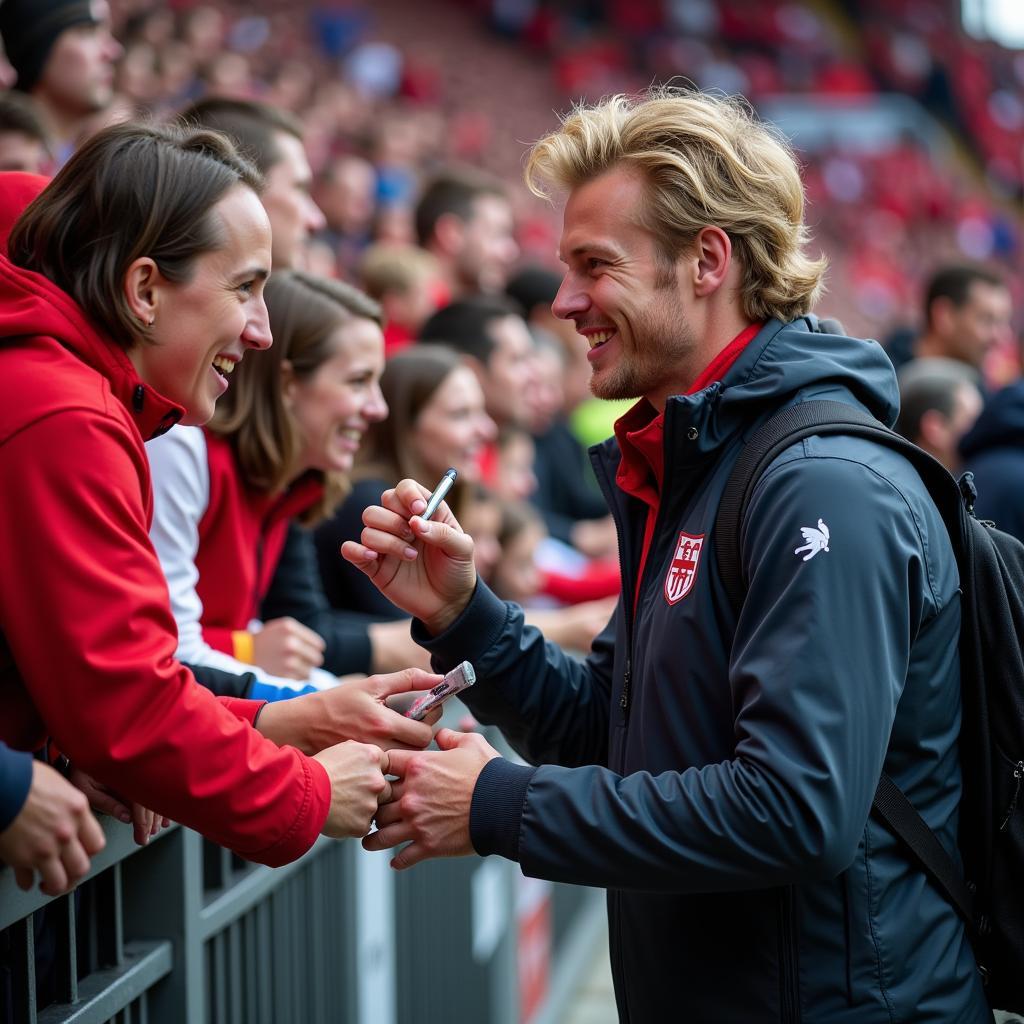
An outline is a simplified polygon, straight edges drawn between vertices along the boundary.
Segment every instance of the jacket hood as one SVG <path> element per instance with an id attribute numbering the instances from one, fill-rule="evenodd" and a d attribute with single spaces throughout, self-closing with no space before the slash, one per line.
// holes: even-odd
<path id="1" fill-rule="evenodd" d="M 42 275 L 16 266 L 4 255 L 0 255 L 0 344 L 8 344 L 20 337 L 51 337 L 108 380 L 113 395 L 128 409 L 145 441 L 162 434 L 182 418 L 185 409 L 160 395 L 140 378 L 126 352 L 103 334 L 71 297 Z"/>
<path id="2" fill-rule="evenodd" d="M 1013 445 L 1024 445 L 1024 381 L 1017 381 L 998 392 L 990 398 L 973 426 L 960 441 L 960 451 L 963 456 L 970 457 L 985 449 Z"/>
<path id="3" fill-rule="evenodd" d="M 878 342 L 821 332 L 816 317 L 806 316 L 786 325 L 776 320 L 768 321 L 735 361 L 722 380 L 695 394 L 678 396 L 670 400 L 674 419 L 681 415 L 689 422 L 702 421 L 698 446 L 704 454 L 715 449 L 739 431 L 747 429 L 762 416 L 796 399 L 825 398 L 859 405 L 887 425 L 894 425 L 899 409 L 898 385 L 892 363 Z"/>
<path id="4" fill-rule="evenodd" d="M 14 225 L 27 207 L 43 190 L 50 181 L 46 177 L 25 172 L 11 171 L 0 173 L 0 244 L 6 252 L 7 241 Z"/>

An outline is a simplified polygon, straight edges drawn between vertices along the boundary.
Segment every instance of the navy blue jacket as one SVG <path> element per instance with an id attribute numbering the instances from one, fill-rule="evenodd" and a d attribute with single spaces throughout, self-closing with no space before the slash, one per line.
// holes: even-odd
<path id="1" fill-rule="evenodd" d="M 998 392 L 989 399 L 974 426 L 960 441 L 960 450 L 965 462 L 964 468 L 974 473 L 978 494 L 975 510 L 979 518 L 994 520 L 998 528 L 1024 540 L 1024 380 L 1020 380 Z"/>
<path id="2" fill-rule="evenodd" d="M 889 424 L 896 420 L 897 388 L 890 361 L 876 343 L 814 333 L 805 320 L 766 324 L 719 383 L 666 403 L 665 477 L 657 525 L 635 608 L 632 599 L 647 507 L 614 486 L 618 447 L 613 439 L 592 451 L 595 468 L 619 528 L 624 599 L 584 663 L 570 658 L 523 624 L 520 609 L 497 600 L 482 584 L 457 623 L 436 639 L 415 627 L 439 670 L 468 657 L 481 678 L 465 700 L 481 721 L 497 724 L 534 769 L 497 758 L 485 767 L 474 791 L 470 832 L 476 850 L 517 859 L 528 876 L 607 887 L 613 972 L 620 1019 L 637 1024 L 668 1020 L 713 1024 L 990 1021 L 968 941 L 958 917 L 868 812 L 882 767 L 898 782 L 953 853 L 961 779 L 956 744 L 959 730 L 958 579 L 948 536 L 917 475 L 899 454 L 855 437 L 810 438 L 783 453 L 760 480 L 740 533 L 749 596 L 737 620 L 717 573 L 712 536 L 719 498 L 744 438 L 774 410 L 792 402 L 823 397 L 862 406 Z M 699 555 L 679 559 L 681 534 L 700 540 Z"/>
<path id="3" fill-rule="evenodd" d="M 15 751 L 0 742 L 0 832 L 4 831 L 14 820 L 20 812 L 28 796 L 32 778 L 32 754 L 25 752 Z"/>

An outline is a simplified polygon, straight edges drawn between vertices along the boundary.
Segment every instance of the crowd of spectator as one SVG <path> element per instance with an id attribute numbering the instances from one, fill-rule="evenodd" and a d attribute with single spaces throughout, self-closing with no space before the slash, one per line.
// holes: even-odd
<path id="1" fill-rule="evenodd" d="M 0 22 L 8 62 L 0 71 L 0 168 L 51 176 L 110 126 L 144 117 L 225 132 L 263 177 L 262 206 L 271 229 L 273 275 L 266 290 L 275 345 L 239 367 L 212 425 L 180 427 L 149 444 L 155 495 L 153 540 L 171 591 L 180 658 L 220 697 L 255 696 L 275 702 L 336 688 L 340 677 L 428 666 L 403 614 L 339 556 L 340 545 L 359 536 L 362 510 L 403 475 L 432 486 L 449 465 L 461 474 L 448 504 L 477 539 L 477 570 L 500 596 L 520 602 L 550 638 L 583 650 L 607 621 L 620 586 L 614 526 L 591 480 L 581 439 L 592 411 L 584 346 L 572 327 L 549 312 L 561 279 L 551 263 L 557 235 L 551 210 L 525 192 L 500 113 L 510 94 L 456 95 L 447 63 L 460 61 L 459 39 L 410 43 L 399 3 L 351 6 L 284 4 L 114 2 L 111 6 L 5 0 Z M 1020 375 L 1012 314 L 1021 284 L 1003 271 L 1020 256 L 1018 146 L 1024 118 L 1021 59 L 969 40 L 926 2 L 873 4 L 862 26 L 798 1 L 651 3 L 496 4 L 482 16 L 438 3 L 438 17 L 457 18 L 464 40 L 522 68 L 526 112 L 543 125 L 554 103 L 677 77 L 761 102 L 781 92 L 864 101 L 890 88 L 913 95 L 979 152 L 981 171 L 943 167 L 913 138 L 871 153 L 838 146 L 807 154 L 804 179 L 817 241 L 833 261 L 826 310 L 879 335 L 900 363 L 904 408 L 900 429 L 956 471 L 1014 436 L 1019 384 L 984 405 L 991 392 Z M 326 367 L 360 400 L 330 413 Z M 85 853 L 98 848 L 92 827 L 78 825 Z M 607 435 L 612 417 L 602 405 L 594 433 Z M 12 199 L 4 235 L 25 204 Z M 1011 482 L 1012 473 L 997 458 L 995 476 Z M 35 30 L 43 7 L 52 14 L 44 32 Z"/>
<path id="2" fill-rule="evenodd" d="M 968 37 L 954 21 L 950 6 L 923 0 L 824 7 L 794 0 L 751 5 L 738 2 L 655 3 L 493 4 L 481 14 L 438 1 L 416 16 L 398 1 L 367 6 L 308 5 L 302 17 L 283 4 L 151 4 L 145 0 L 122 0 L 113 4 L 113 36 L 88 57 L 115 62 L 113 78 L 90 96 L 73 82 L 37 85 L 33 94 L 47 112 L 51 148 L 58 161 L 66 154 L 68 123 L 149 113 L 165 118 L 203 95 L 257 99 L 301 117 L 312 173 L 312 193 L 325 218 L 311 243 L 310 268 L 356 281 L 369 244 L 427 245 L 414 216 L 416 202 L 435 170 L 456 164 L 483 166 L 504 180 L 516 226 L 481 221 L 481 234 L 493 238 L 494 254 L 514 240 L 523 259 L 551 267 L 556 235 L 551 210 L 526 196 L 519 182 L 518 144 L 540 133 L 552 107 L 564 108 L 575 98 L 640 88 L 654 80 L 675 80 L 746 95 L 756 106 L 782 94 L 812 96 L 821 103 L 866 103 L 888 91 L 913 96 L 973 158 L 941 158 L 916 137 L 901 138 L 880 149 L 830 144 L 802 152 L 814 240 L 833 264 L 828 281 L 830 310 L 856 332 L 885 339 L 893 329 L 920 326 L 919 295 L 935 263 L 968 260 L 1013 268 L 1020 252 L 1021 60 L 1011 51 Z M 41 138 L 13 98 L 0 112 L 0 136 L 36 148 Z M 515 67 L 515 111 L 509 111 L 501 83 Z M 74 117 L 54 112 L 61 96 L 74 96 Z M 399 319 L 389 317 L 389 332 L 408 333 Z M 12 3 L 6 16 L 13 23 L 19 4 Z"/>

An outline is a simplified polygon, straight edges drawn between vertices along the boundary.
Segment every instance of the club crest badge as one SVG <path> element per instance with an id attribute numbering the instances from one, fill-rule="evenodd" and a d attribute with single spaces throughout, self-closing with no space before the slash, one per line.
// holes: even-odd
<path id="1" fill-rule="evenodd" d="M 704 535 L 695 536 L 680 531 L 671 563 L 665 579 L 664 590 L 666 600 L 669 605 L 674 605 L 690 592 L 695 582 L 700 556 L 704 541 Z"/>

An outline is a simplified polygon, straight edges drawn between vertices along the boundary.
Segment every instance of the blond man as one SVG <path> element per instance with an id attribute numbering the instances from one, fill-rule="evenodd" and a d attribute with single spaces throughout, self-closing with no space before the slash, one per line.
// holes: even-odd
<path id="1" fill-rule="evenodd" d="M 739 534 L 746 599 L 737 617 L 719 576 L 712 539 L 721 493 L 746 437 L 777 409 L 823 396 L 867 410 L 891 424 L 899 398 L 893 368 L 877 344 L 825 333 L 809 311 L 820 287 L 824 263 L 806 255 L 801 182 L 789 148 L 740 102 L 693 93 L 659 92 L 576 110 L 530 153 L 528 181 L 566 193 L 560 255 L 567 269 L 552 310 L 574 323 L 588 349 L 595 395 L 638 400 L 591 457 L 619 530 L 623 588 L 619 608 L 583 663 L 561 653 L 474 578 L 471 540 L 447 512 L 423 522 L 425 482 L 403 481 L 365 512 L 362 540 L 344 550 L 390 598 L 418 618 L 413 631 L 441 668 L 468 657 L 480 679 L 466 700 L 480 721 L 498 724 L 528 765 L 505 760 L 479 736 L 439 732 L 440 751 L 400 754 L 390 767 L 400 778 L 364 846 L 376 850 L 408 842 L 392 863 L 402 869 L 434 855 L 497 854 L 518 861 L 526 875 L 607 888 L 613 975 L 620 1019 L 638 1024 L 662 1021 L 814 1024 L 991 1020 L 960 919 L 868 813 L 882 769 L 895 778 L 948 848 L 954 850 L 960 787 L 957 571 L 945 529 L 920 480 L 901 457 L 868 441 L 836 436 L 809 438 L 778 456 L 755 489 Z"/>

